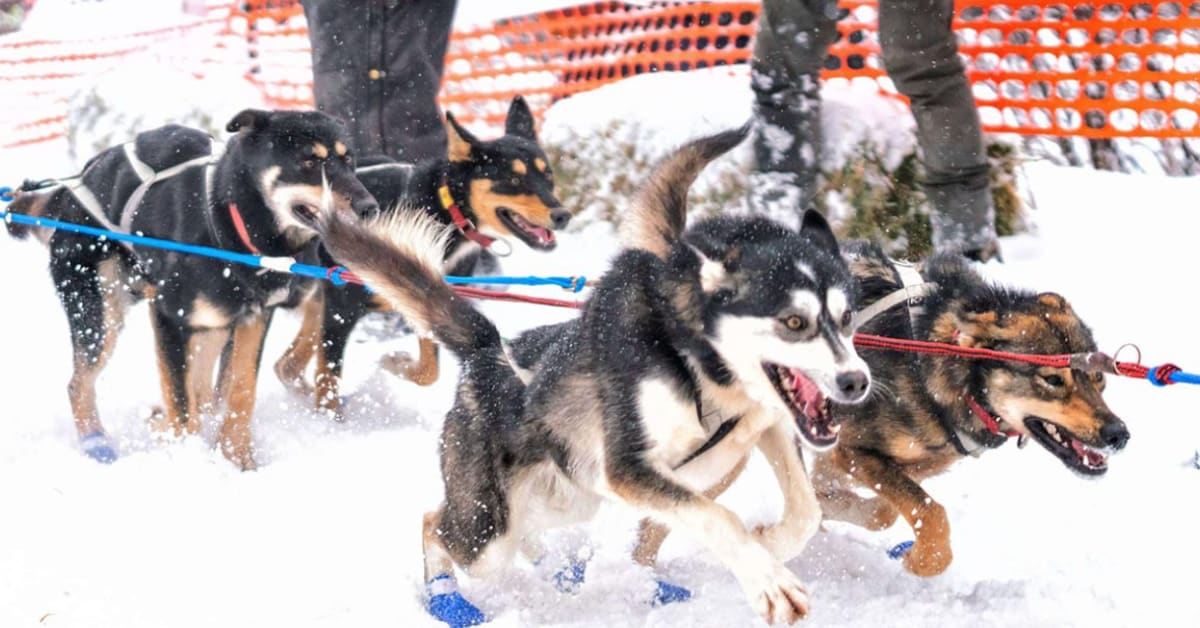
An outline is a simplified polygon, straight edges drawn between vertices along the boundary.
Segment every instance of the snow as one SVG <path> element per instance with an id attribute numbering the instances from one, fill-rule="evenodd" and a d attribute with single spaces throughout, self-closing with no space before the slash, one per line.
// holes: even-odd
<path id="1" fill-rule="evenodd" d="M 113 466 L 100 466 L 80 454 L 65 391 L 72 361 L 66 323 L 48 278 L 44 247 L 0 236 L 0 264 L 9 269 L 0 316 L 0 397 L 6 404 L 0 427 L 0 626 L 122 627 L 359 626 L 438 626 L 423 612 L 420 519 L 441 497 L 436 446 L 441 420 L 452 399 L 456 365 L 447 355 L 439 383 L 422 389 L 376 371 L 377 358 L 391 349 L 416 346 L 411 337 L 380 343 L 359 334 L 349 349 L 345 388 L 353 397 L 346 423 L 333 423 L 284 391 L 269 369 L 299 327 L 295 313 L 280 312 L 267 341 L 254 425 L 260 471 L 240 474 L 213 449 L 217 420 L 206 417 L 202 436 L 177 441 L 152 435 L 144 420 L 160 397 L 145 304 L 130 310 L 120 344 L 99 383 L 101 416 L 122 457 Z M 946 574 L 929 580 L 910 576 L 884 552 L 912 534 L 904 524 L 876 533 L 832 522 L 790 566 L 810 586 L 813 626 L 1186 626 L 1200 623 L 1193 573 L 1199 563 L 1200 473 L 1193 464 L 1200 439 L 1196 388 L 1111 379 L 1106 397 L 1134 435 L 1102 479 L 1081 480 L 1035 444 L 1021 451 L 1009 445 L 923 483 L 950 514 L 955 561 Z M 981 267 L 1000 282 L 1063 293 L 1093 329 L 1104 351 L 1136 342 L 1149 365 L 1169 361 L 1200 371 L 1200 344 L 1187 325 L 1196 309 L 1186 272 L 1193 264 L 1200 179 L 1102 173 L 1034 162 L 1026 165 L 1034 232 L 1002 240 L 1005 263 Z M 494 619 L 493 626 L 742 626 L 756 622 L 730 573 L 692 541 L 674 534 L 664 547 L 661 573 L 695 593 L 691 602 L 653 609 L 646 604 L 654 575 L 628 560 L 636 515 L 614 506 L 584 531 L 595 552 L 586 583 L 576 595 L 561 595 L 526 564 L 491 580 L 461 577 L 463 592 Z M 637 140 L 662 150 L 695 134 L 739 125 L 750 115 L 747 77 L 725 70 L 641 76 L 560 102 L 545 119 L 544 135 L 601 126 L 616 118 L 637 123 Z M 833 151 L 861 133 L 899 149 L 911 141 L 907 116 L 846 86 L 826 88 L 825 130 Z M 616 247 L 610 227 L 594 224 L 561 235 L 559 249 L 546 255 L 520 249 L 502 264 L 509 274 L 601 274 Z M 758 456 L 723 501 L 753 525 L 779 516 L 781 504 L 771 471 Z M 65 147 L 28 147 L 0 155 L 6 181 L 64 174 Z M 567 310 L 490 302 L 481 306 L 506 335 L 573 315 Z M 461 0 L 460 16 L 482 15 L 489 1 Z M 157 111 L 162 99 L 148 96 L 140 108 Z"/>

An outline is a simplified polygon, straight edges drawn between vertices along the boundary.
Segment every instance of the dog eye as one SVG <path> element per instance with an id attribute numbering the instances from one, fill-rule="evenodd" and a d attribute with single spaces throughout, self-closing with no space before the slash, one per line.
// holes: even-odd
<path id="1" fill-rule="evenodd" d="M 312 158 L 303 160 L 302 165 L 305 169 L 311 169 L 315 168 L 316 162 Z"/>
<path id="2" fill-rule="evenodd" d="M 789 330 L 798 332 L 803 330 L 807 327 L 808 323 L 803 317 L 797 315 L 793 315 L 788 317 L 784 320 L 784 324 Z"/>
<path id="3" fill-rule="evenodd" d="M 511 185 L 515 186 L 519 186 L 521 183 L 521 178 L 518 176 L 513 176 L 510 180 Z"/>
<path id="4" fill-rule="evenodd" d="M 840 324 L 843 328 L 847 328 L 851 325 L 853 318 L 853 314 L 851 310 L 846 310 L 842 315 Z"/>
<path id="5" fill-rule="evenodd" d="M 1041 378 L 1046 385 L 1055 388 L 1061 387 L 1065 385 L 1065 380 L 1059 374 L 1048 374 L 1046 375 L 1040 375 Z"/>

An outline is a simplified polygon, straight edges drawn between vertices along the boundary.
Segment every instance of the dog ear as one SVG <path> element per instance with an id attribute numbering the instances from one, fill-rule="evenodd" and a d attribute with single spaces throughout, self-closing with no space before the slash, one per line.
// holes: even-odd
<path id="1" fill-rule="evenodd" d="M 1054 292 L 1045 292 L 1037 294 L 1037 299 L 1039 303 L 1055 311 L 1070 312 L 1071 307 L 1064 297 Z"/>
<path id="2" fill-rule="evenodd" d="M 818 245 L 829 249 L 836 254 L 840 254 L 838 243 L 829 224 L 823 215 L 816 210 L 811 208 L 806 210 L 802 218 L 801 229 L 801 234 L 810 238 Z"/>
<path id="3" fill-rule="evenodd" d="M 460 162 L 469 160 L 472 148 L 478 141 L 474 136 L 460 125 L 451 113 L 447 111 L 445 114 L 448 143 L 448 157 L 451 162 Z"/>
<path id="4" fill-rule="evenodd" d="M 255 132 L 259 132 L 267 128 L 271 114 L 271 112 L 257 109 L 245 109 L 236 115 L 230 120 L 226 126 L 226 130 L 231 133 L 242 131 Z"/>
<path id="5" fill-rule="evenodd" d="M 699 248 L 691 244 L 686 245 L 698 259 L 700 263 L 699 274 L 702 293 L 713 294 L 722 290 L 727 290 L 731 291 L 735 289 L 735 274 L 741 254 L 740 248 L 734 247 L 727 251 L 718 258 L 710 257 Z"/>
<path id="6" fill-rule="evenodd" d="M 505 124 L 505 134 L 526 139 L 535 142 L 537 141 L 534 117 L 525 99 L 518 94 L 513 99 L 508 112 Z"/>

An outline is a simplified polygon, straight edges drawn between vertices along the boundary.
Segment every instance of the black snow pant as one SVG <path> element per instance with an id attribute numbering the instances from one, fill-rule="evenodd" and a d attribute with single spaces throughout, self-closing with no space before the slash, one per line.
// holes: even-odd
<path id="1" fill-rule="evenodd" d="M 301 0 L 308 23 L 312 50 L 316 108 L 346 122 L 358 155 L 385 155 L 408 163 L 446 156 L 446 136 L 436 99 L 441 83 L 446 49 L 456 7 L 456 0 Z"/>
<path id="2" fill-rule="evenodd" d="M 899 92 L 910 99 L 927 176 L 922 186 L 932 206 L 933 242 L 935 250 L 971 251 L 980 249 L 995 241 L 993 205 L 989 189 L 988 168 L 978 114 L 950 26 L 954 11 L 953 0 L 880 0 L 878 26 L 884 66 Z M 819 76 L 830 46 L 836 39 L 837 0 L 763 0 L 752 66 L 752 87 L 755 99 L 755 156 L 757 172 L 781 176 L 799 190 L 797 211 L 807 207 L 815 196 L 821 142 L 820 123 Z"/>

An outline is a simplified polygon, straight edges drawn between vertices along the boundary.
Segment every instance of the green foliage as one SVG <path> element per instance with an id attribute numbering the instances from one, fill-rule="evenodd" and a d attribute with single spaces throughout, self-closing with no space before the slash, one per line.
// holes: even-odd
<path id="1" fill-rule="evenodd" d="M 835 169 L 821 174 L 821 187 L 814 203 L 832 220 L 840 237 L 871 239 L 881 244 L 889 255 L 905 259 L 920 259 L 931 251 L 931 235 L 928 202 L 920 187 L 924 167 L 915 152 L 904 156 L 895 167 L 889 167 L 880 149 L 867 140 L 859 144 L 848 160 Z M 554 169 L 558 196 L 577 217 L 571 224 L 575 229 L 599 220 L 619 225 L 623 209 L 660 156 L 645 148 L 654 142 L 638 141 L 639 131 L 632 123 L 616 120 L 593 134 L 568 133 L 564 139 L 547 143 L 546 150 Z M 689 195 L 692 215 L 698 216 L 746 210 L 748 165 L 726 157 L 709 166 Z M 986 147 L 991 166 L 991 189 L 996 209 L 996 225 L 999 235 L 1011 235 L 1022 230 L 1023 203 L 1015 181 L 1020 158 L 1014 145 L 993 141 Z"/>

